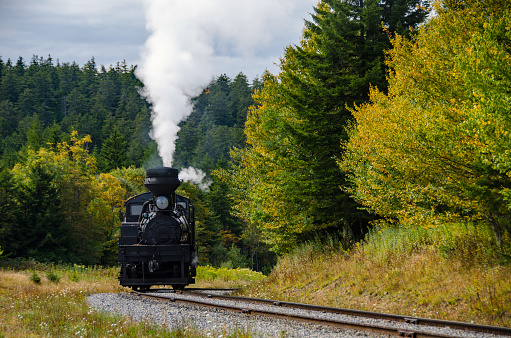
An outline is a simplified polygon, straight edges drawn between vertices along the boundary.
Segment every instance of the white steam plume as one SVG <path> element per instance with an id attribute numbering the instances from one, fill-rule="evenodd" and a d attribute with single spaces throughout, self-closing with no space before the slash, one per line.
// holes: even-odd
<path id="1" fill-rule="evenodd" d="M 180 122 L 190 114 L 192 109 L 190 99 L 200 93 L 216 74 L 218 64 L 228 65 L 230 60 L 239 64 L 239 60 L 250 62 L 261 59 L 268 59 L 268 50 L 279 44 L 275 62 L 281 55 L 285 46 L 291 43 L 290 38 L 298 41 L 304 18 L 318 0 L 145 0 L 146 27 L 151 32 L 143 51 L 141 64 L 137 69 L 137 75 L 144 84 L 143 95 L 152 103 L 153 109 L 151 137 L 157 141 L 159 152 L 165 166 L 171 166 Z M 236 74 L 244 70 L 239 68 Z M 219 69 L 224 74 L 226 69 Z"/>
<path id="2" fill-rule="evenodd" d="M 179 179 L 183 181 L 188 181 L 197 185 L 201 191 L 208 191 L 210 186 L 212 183 L 212 179 L 205 179 L 206 174 L 199 169 L 196 169 L 192 167 L 184 168 L 179 172 Z"/>

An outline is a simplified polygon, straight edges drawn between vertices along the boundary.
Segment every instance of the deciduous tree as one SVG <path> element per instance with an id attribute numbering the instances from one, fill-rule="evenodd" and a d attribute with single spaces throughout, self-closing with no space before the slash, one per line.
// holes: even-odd
<path id="1" fill-rule="evenodd" d="M 437 10 L 438 15 L 420 30 L 418 37 L 411 42 L 397 36 L 389 63 L 393 71 L 389 78 L 390 84 L 388 95 L 374 89 L 371 95 L 371 103 L 357 107 L 353 112 L 357 121 L 350 133 L 351 137 L 346 147 L 347 151 L 342 167 L 350 171 L 354 196 L 367 207 L 383 216 L 408 224 L 432 226 L 446 220 L 481 219 L 492 227 L 499 243 L 504 232 L 510 231 L 511 168 L 509 106 L 509 89 L 511 85 L 511 6 L 506 2 L 495 0 L 488 1 L 470 0 L 441 2 Z"/>

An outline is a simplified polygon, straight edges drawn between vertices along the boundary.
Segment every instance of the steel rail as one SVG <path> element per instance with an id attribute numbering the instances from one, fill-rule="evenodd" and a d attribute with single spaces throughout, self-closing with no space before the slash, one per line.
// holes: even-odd
<path id="1" fill-rule="evenodd" d="M 249 309 L 245 307 L 240 307 L 222 304 L 214 304 L 209 302 L 192 299 L 173 297 L 168 297 L 133 291 L 133 293 L 139 296 L 154 299 L 172 302 L 178 302 L 219 309 L 251 315 L 258 315 L 299 321 L 311 323 L 338 327 L 346 329 L 353 329 L 366 331 L 374 333 L 391 335 L 404 337 L 421 338 L 440 338 L 453 337 L 450 335 L 446 335 L 435 333 L 431 333 L 418 330 L 412 330 L 389 327 L 377 324 L 356 323 L 347 321 L 312 317 L 293 314 L 288 314 L 266 310 L 256 309 Z M 229 300 L 243 301 L 245 297 L 234 297 Z M 210 295 L 206 295 L 207 298 L 223 298 Z M 196 292 L 182 292 L 196 296 Z M 181 289 L 175 293 L 182 293 Z M 254 298 L 246 298 L 250 301 Z"/>
<path id="2" fill-rule="evenodd" d="M 155 288 L 147 290 L 143 292 L 155 292 L 166 291 L 172 293 L 186 293 L 191 291 L 195 292 L 202 291 L 219 291 L 232 292 L 237 291 L 240 289 L 238 288 L 200 288 L 188 287 L 185 289 L 176 289 L 161 287 L 157 287 Z"/>
<path id="3" fill-rule="evenodd" d="M 321 306 L 308 304 L 270 300 L 266 299 L 245 297 L 222 295 L 209 294 L 201 293 L 196 291 L 180 290 L 184 294 L 188 294 L 203 297 L 237 301 L 241 301 L 274 305 L 283 307 L 298 308 L 307 310 L 318 311 L 356 316 L 376 319 L 380 319 L 407 323 L 411 324 L 432 326 L 437 327 L 448 327 L 452 329 L 457 329 L 465 331 L 469 331 L 501 335 L 507 336 L 511 336 L 511 328 L 485 325 L 443 320 L 391 314 L 373 312 L 367 311 L 342 308 Z"/>

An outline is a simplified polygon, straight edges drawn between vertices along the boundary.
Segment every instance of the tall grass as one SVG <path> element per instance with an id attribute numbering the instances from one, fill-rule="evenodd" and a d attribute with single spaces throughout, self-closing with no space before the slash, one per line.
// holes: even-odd
<path id="1" fill-rule="evenodd" d="M 114 337 L 205 337 L 210 335 L 198 331 L 192 323 L 179 323 L 172 332 L 152 322 L 136 322 L 127 317 L 114 316 L 89 308 L 86 300 L 89 295 L 99 293 L 124 292 L 129 290 L 118 285 L 117 277 L 120 269 L 94 266 L 87 267 L 78 265 L 64 266 L 38 263 L 32 260 L 12 260 L 4 263 L 0 271 L 0 337 Z M 216 269 L 208 267 L 199 267 L 199 282 L 216 284 L 220 287 L 229 287 L 233 285 L 242 285 L 261 278 L 259 274 L 242 269 L 229 271 L 228 269 Z M 241 329 L 232 333 L 222 333 L 222 337 L 249 337 L 251 333 Z M 37 274 L 38 282 L 33 276 Z"/>
<path id="2" fill-rule="evenodd" d="M 0 332 L 3 337 L 45 336 L 50 337 L 71 337 L 126 336 L 130 337 L 151 335 L 156 336 L 171 336 L 166 330 L 154 324 L 133 322 L 128 318 L 112 316 L 90 309 L 86 301 L 87 296 L 96 293 L 125 291 L 115 281 L 113 277 L 117 272 L 112 268 L 88 267 L 78 266 L 60 267 L 27 261 L 23 263 L 30 266 L 30 270 L 20 270 L 21 265 L 14 264 L 12 269 L 0 269 L 0 309 Z M 34 275 L 38 276 L 39 280 L 34 279 Z"/>
<path id="3" fill-rule="evenodd" d="M 475 225 L 448 224 L 442 227 L 427 229 L 395 228 L 378 229 L 369 234 L 365 241 L 356 246 L 349 252 L 340 249 L 341 245 L 318 246 L 316 242 L 301 246 L 291 254 L 281 258 L 267 280 L 244 290 L 246 295 L 373 311 L 396 313 L 406 315 L 455 320 L 493 325 L 511 326 L 511 268 L 506 259 L 507 247 L 498 248 L 491 232 L 486 228 Z"/>
<path id="4" fill-rule="evenodd" d="M 501 248 L 498 247 L 492 232 L 487 226 L 473 223 L 451 223 L 432 228 L 424 228 L 420 227 L 410 228 L 387 227 L 375 229 L 367 235 L 365 243 L 360 248 L 363 252 L 380 261 L 399 259 L 404 256 L 430 249 L 436 250 L 445 257 L 457 260 L 467 266 L 473 266 L 477 264 L 488 265 L 507 263 L 510 252 L 509 239 L 506 237 Z"/>
<path id="5" fill-rule="evenodd" d="M 225 267 L 221 268 L 216 268 L 209 266 L 199 266 L 197 269 L 197 280 L 201 287 L 224 288 L 237 288 L 247 286 L 247 285 L 259 282 L 267 278 L 262 273 L 253 271 L 249 269 L 245 268 L 230 269 Z"/>

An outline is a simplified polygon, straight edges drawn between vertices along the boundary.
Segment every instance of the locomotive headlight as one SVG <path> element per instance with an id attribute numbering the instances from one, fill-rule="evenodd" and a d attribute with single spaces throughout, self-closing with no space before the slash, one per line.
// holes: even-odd
<path id="1" fill-rule="evenodd" d="M 160 209 L 166 209 L 169 205 L 169 201 L 167 197 L 163 196 L 159 196 L 158 198 L 157 196 L 155 203 L 156 201 L 156 206 Z"/>

